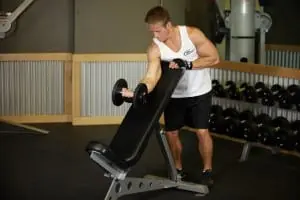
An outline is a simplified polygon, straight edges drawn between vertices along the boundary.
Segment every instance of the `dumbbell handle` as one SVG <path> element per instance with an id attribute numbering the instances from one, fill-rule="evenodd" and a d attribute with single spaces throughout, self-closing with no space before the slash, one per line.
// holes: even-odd
<path id="1" fill-rule="evenodd" d="M 123 100 L 128 103 L 132 103 L 133 101 L 133 92 L 130 90 L 127 89 L 129 88 L 124 88 L 128 90 L 129 91 L 124 92 L 122 90 L 118 92 L 123 96 Z M 126 97 L 125 95 L 124 97 L 124 93 L 127 93 Z M 132 95 L 132 96 L 128 95 L 130 92 Z M 128 97 L 129 96 L 131 97 Z"/>
<path id="2" fill-rule="evenodd" d="M 259 88 L 255 89 L 256 92 L 260 92 L 264 90 L 266 88 Z"/>
<path id="3" fill-rule="evenodd" d="M 134 102 L 133 101 L 133 97 L 123 97 L 125 102 L 130 103 Z"/>

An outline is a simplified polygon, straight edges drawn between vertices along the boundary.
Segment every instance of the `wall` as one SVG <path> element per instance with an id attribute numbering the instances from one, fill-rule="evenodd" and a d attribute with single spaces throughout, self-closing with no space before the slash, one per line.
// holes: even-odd
<path id="1" fill-rule="evenodd" d="M 157 0 L 128 0 L 124 1 L 114 0 L 107 1 L 91 0 L 87 1 L 77 0 L 75 4 L 75 53 L 136 53 L 144 53 L 150 41 L 150 35 L 144 22 L 144 18 L 147 11 L 152 7 L 161 3 Z M 162 1 L 164 6 L 169 9 L 171 15 L 176 23 L 184 23 L 184 0 L 178 0 L 175 2 L 171 0 Z"/>
<path id="2" fill-rule="evenodd" d="M 270 44 L 277 44 L 296 45 L 300 45 L 300 28 L 299 24 L 300 14 L 299 10 L 300 6 L 300 0 L 268 0 L 268 4 L 265 8 L 265 12 L 269 13 L 272 17 L 273 24 L 268 34 L 267 35 L 266 42 Z"/>
<path id="3" fill-rule="evenodd" d="M 149 40 L 143 20 L 144 15 L 147 10 L 159 2 L 156 0 L 146 0 L 148 1 L 132 0 L 123 1 L 113 0 L 107 1 L 91 0 L 87 1 L 77 0 L 75 3 L 75 53 L 113 53 L 136 52 L 141 52 L 145 50 Z"/>
<path id="4" fill-rule="evenodd" d="M 73 12 L 74 5 L 73 0 L 35 0 L 33 4 L 17 19 L 17 28 L 13 34 L 10 37 L 0 40 L 0 53 L 4 53 L 43 52 L 72 52 L 74 43 L 73 30 L 74 23 Z M 2 0 L 2 7 L 4 11 L 11 12 L 24 0 Z"/>
<path id="5" fill-rule="evenodd" d="M 151 39 L 144 23 L 144 16 L 148 9 L 160 3 L 160 0 L 143 0 L 145 1 L 133 0 L 122 1 L 114 0 L 107 1 L 93 0 L 84 1 L 82 0 L 36 0 L 20 17 L 17 22 L 17 30 L 9 37 L 0 41 L 0 53 L 51 52 L 94 53 L 144 53 Z M 180 24 L 184 23 L 184 16 L 185 0 L 164 0 L 163 3 L 169 10 L 175 22 Z M 23 0 L 3 0 L 3 10 L 8 11 L 14 10 Z"/>
<path id="6" fill-rule="evenodd" d="M 215 13 L 214 7 L 212 1 L 202 0 L 186 0 L 185 18 L 186 22 L 184 22 L 188 25 L 197 27 L 201 29 L 206 36 L 210 39 L 212 39 L 212 28 L 214 17 L 214 11 Z"/>
<path id="7" fill-rule="evenodd" d="M 9 37 L 0 41 L 0 53 L 47 52 L 103 53 L 137 53 L 144 52 L 151 38 L 143 21 L 146 11 L 151 7 L 160 3 L 160 0 L 146 0 L 142 1 L 136 0 L 119 1 L 115 0 L 106 1 L 92 0 L 85 1 L 81 0 L 37 0 L 17 19 L 17 30 Z M 300 28 L 297 24 L 297 20 L 300 16 L 298 9 L 300 6 L 300 0 L 271 0 L 265 10 L 272 15 L 273 23 L 271 30 L 267 35 L 267 43 L 272 44 L 289 44 L 300 45 Z M 213 10 L 210 4 L 213 1 L 203 0 L 164 0 L 163 3 L 169 10 L 175 23 L 193 25 L 199 27 L 210 38 L 212 38 L 211 23 L 213 16 Z M 1 10 L 8 11 L 12 11 L 24 0 L 1 0 L 0 4 Z M 224 51 L 223 45 L 218 45 L 220 51 Z"/>

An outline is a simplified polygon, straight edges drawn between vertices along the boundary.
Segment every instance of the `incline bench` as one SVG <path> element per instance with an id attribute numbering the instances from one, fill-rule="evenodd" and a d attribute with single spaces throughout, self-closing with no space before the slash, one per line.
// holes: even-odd
<path id="1" fill-rule="evenodd" d="M 208 186 L 185 182 L 177 179 L 177 173 L 169 147 L 163 129 L 160 129 L 159 120 L 176 86 L 185 70 L 173 70 L 168 68 L 168 63 L 162 61 L 162 75 L 154 90 L 149 94 L 148 103 L 137 108 L 130 107 L 112 140 L 108 146 L 96 141 L 90 141 L 85 150 L 89 153 L 90 158 L 102 167 L 106 172 L 106 176 L 113 179 L 111 185 L 105 197 L 105 200 L 115 200 L 122 196 L 131 194 L 170 188 L 174 188 L 194 192 L 198 195 L 203 196 L 209 193 Z M 151 176 L 146 176 L 142 178 L 126 177 L 129 171 L 140 159 L 148 143 L 150 137 L 153 133 L 157 134 L 160 146 L 163 154 L 168 164 L 170 178 L 166 178 Z"/>

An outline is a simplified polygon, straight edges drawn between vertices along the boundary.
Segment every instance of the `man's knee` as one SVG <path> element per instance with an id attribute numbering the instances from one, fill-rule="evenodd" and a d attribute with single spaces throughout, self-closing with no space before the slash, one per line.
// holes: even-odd
<path id="1" fill-rule="evenodd" d="M 207 129 L 200 129 L 196 130 L 196 133 L 198 137 L 210 137 L 209 132 L 209 130 Z"/>
<path id="2" fill-rule="evenodd" d="M 178 137 L 179 133 L 179 131 L 177 130 L 173 130 L 171 131 L 166 131 L 166 135 L 171 138 L 173 138 Z"/>

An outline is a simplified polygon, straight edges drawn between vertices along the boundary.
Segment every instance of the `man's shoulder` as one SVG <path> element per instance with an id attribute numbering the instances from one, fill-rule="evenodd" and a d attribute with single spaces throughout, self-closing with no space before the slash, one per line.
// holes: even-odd
<path id="1" fill-rule="evenodd" d="M 203 32 L 198 28 L 194 26 L 186 26 L 187 33 L 189 37 L 193 42 L 199 40 L 199 39 L 203 40 L 201 39 L 205 38 L 205 36 Z"/>
<path id="2" fill-rule="evenodd" d="M 158 50 L 159 48 L 158 44 L 153 41 L 148 45 L 148 50 L 153 51 L 154 50 Z"/>
<path id="3" fill-rule="evenodd" d="M 158 56 L 160 55 L 160 51 L 158 46 L 153 40 L 148 46 L 147 50 L 147 54 L 150 55 Z"/>
<path id="4" fill-rule="evenodd" d="M 189 34 L 189 35 L 192 34 L 198 33 L 202 33 L 202 31 L 200 30 L 201 29 L 195 26 L 185 26 L 187 31 Z"/>

